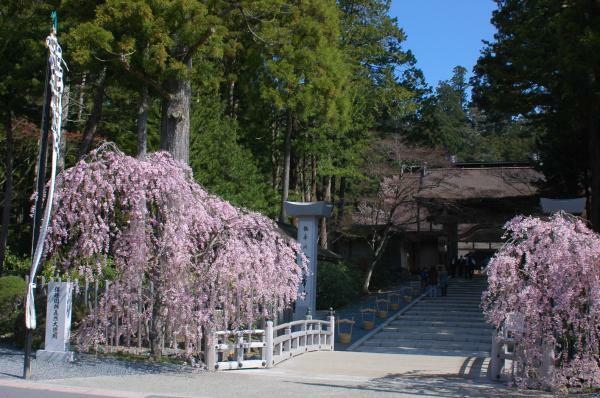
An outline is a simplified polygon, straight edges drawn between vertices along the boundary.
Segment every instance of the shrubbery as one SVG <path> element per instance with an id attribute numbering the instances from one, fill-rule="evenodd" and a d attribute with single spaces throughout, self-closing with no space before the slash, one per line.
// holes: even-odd
<path id="1" fill-rule="evenodd" d="M 0 277 L 0 336 L 2 336 L 13 332 L 14 326 L 20 311 L 22 312 L 23 301 L 26 290 L 26 284 L 24 279 L 16 276 L 6 276 L 4 277 Z"/>
<path id="2" fill-rule="evenodd" d="M 4 273 L 12 275 L 16 275 L 24 277 L 28 275 L 31 264 L 31 259 L 26 257 L 20 257 L 14 253 L 7 247 L 4 260 L 3 269 Z"/>
<path id="3" fill-rule="evenodd" d="M 333 263 L 324 261 L 319 263 L 317 274 L 317 309 L 340 308 L 348 304 L 360 295 L 361 288 L 362 272 L 358 269 L 343 263 Z"/>

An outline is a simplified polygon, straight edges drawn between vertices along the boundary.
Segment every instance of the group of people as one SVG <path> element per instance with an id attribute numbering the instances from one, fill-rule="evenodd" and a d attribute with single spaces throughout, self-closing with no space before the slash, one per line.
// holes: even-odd
<path id="1" fill-rule="evenodd" d="M 463 277 L 468 279 L 472 279 L 477 263 L 472 255 L 462 256 L 455 258 L 450 262 L 449 273 L 443 265 L 433 266 L 428 270 L 422 270 L 420 275 L 422 292 L 426 292 L 431 296 L 436 297 L 438 293 L 442 296 L 447 296 L 448 278 Z"/>
<path id="2" fill-rule="evenodd" d="M 447 295 L 447 291 L 449 275 L 444 266 L 440 264 L 437 268 L 433 266 L 428 270 L 423 270 L 420 275 L 421 279 L 421 286 L 423 292 L 427 292 L 430 296 L 435 297 L 440 293 L 442 297 Z"/>
<path id="3" fill-rule="evenodd" d="M 475 259 L 472 255 L 468 255 L 464 257 L 461 255 L 458 259 L 456 258 L 452 259 L 450 266 L 450 274 L 453 278 L 457 276 L 462 277 L 469 279 L 473 279 L 473 274 L 477 266 Z"/>

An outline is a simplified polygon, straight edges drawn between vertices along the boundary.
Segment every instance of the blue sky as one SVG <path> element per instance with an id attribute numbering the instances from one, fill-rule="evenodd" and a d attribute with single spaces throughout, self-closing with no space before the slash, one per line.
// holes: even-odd
<path id="1" fill-rule="evenodd" d="M 439 80 L 445 80 L 451 78 L 453 66 L 462 65 L 471 73 L 483 45 L 482 40 L 491 40 L 495 31 L 490 22 L 491 14 L 495 7 L 495 3 L 491 0 L 392 0 L 391 15 L 398 18 L 398 23 L 408 37 L 404 47 L 413 51 L 417 61 L 417 65 L 423 72 L 427 81 L 431 86 L 435 87 Z"/>

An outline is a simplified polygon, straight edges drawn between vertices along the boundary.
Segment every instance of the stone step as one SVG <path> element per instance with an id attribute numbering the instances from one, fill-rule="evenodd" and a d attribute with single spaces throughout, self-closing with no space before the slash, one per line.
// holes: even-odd
<path id="1" fill-rule="evenodd" d="M 483 291 L 475 290 L 468 291 L 458 290 L 454 290 L 449 288 L 446 293 L 450 296 L 462 295 L 475 296 L 479 296 L 483 295 Z"/>
<path id="2" fill-rule="evenodd" d="M 392 322 L 391 321 L 390 326 L 398 326 L 405 325 L 418 327 L 417 326 L 445 327 L 462 327 L 466 328 L 470 327 L 477 328 L 488 328 L 492 331 L 493 327 L 484 322 L 461 319 L 427 319 L 423 320 L 419 319 L 409 319 L 400 317 Z"/>
<path id="3" fill-rule="evenodd" d="M 413 334 L 420 333 L 435 333 L 446 334 L 469 335 L 485 336 L 491 338 L 493 331 L 490 327 L 473 327 L 443 326 L 407 325 L 403 324 L 396 326 L 386 326 L 381 331 Z"/>
<path id="4" fill-rule="evenodd" d="M 478 293 L 476 292 L 472 293 L 464 292 L 456 292 L 448 291 L 446 296 L 443 297 L 455 298 L 458 297 L 476 298 L 480 298 L 482 297 L 482 293 Z M 438 295 L 437 297 L 442 297 Z"/>
<path id="5" fill-rule="evenodd" d="M 477 289 L 480 290 L 484 290 L 488 288 L 488 284 L 471 284 L 465 285 L 449 283 L 448 286 L 449 288 L 463 290 L 473 290 Z"/>
<path id="6" fill-rule="evenodd" d="M 481 302 L 477 300 L 467 301 L 448 300 L 430 299 L 426 299 L 428 300 L 423 300 L 417 303 L 415 306 L 424 306 L 441 307 L 454 306 L 459 308 L 468 307 L 479 307 L 479 302 Z"/>
<path id="7" fill-rule="evenodd" d="M 442 300 L 432 299 L 428 299 L 420 302 L 416 305 L 426 304 L 437 305 L 463 305 L 474 306 L 479 307 L 481 303 L 481 299 L 452 299 Z"/>
<path id="8" fill-rule="evenodd" d="M 424 340 L 403 339 L 387 340 L 372 339 L 365 342 L 364 345 L 370 347 L 380 347 L 391 348 L 408 347 L 426 349 L 450 349 L 466 351 L 479 351 L 483 352 L 490 351 L 491 347 L 491 342 L 486 343 L 454 342 L 446 341 Z"/>
<path id="9" fill-rule="evenodd" d="M 356 349 L 357 352 L 363 352 L 393 354 L 416 355 L 452 356 L 467 357 L 487 357 L 490 355 L 489 350 L 485 351 L 473 351 L 454 349 L 422 349 L 411 347 L 384 347 L 362 346 Z"/>
<path id="10" fill-rule="evenodd" d="M 479 296 L 483 295 L 483 291 L 476 290 L 471 291 L 455 290 L 449 288 L 447 292 L 449 296 L 463 295 L 470 296 Z"/>
<path id="11" fill-rule="evenodd" d="M 388 331 L 383 331 L 376 334 L 372 339 L 377 341 L 384 340 L 398 341 L 403 340 L 410 340 L 419 341 L 423 340 L 440 342 L 441 341 L 464 343 L 491 344 L 492 340 L 491 336 L 484 336 L 469 334 L 456 334 L 434 333 L 428 333 L 424 332 L 420 333 L 412 333 Z"/>
<path id="12" fill-rule="evenodd" d="M 359 347 L 357 351 L 415 354 L 430 353 L 434 355 L 488 356 L 491 348 L 493 333 L 493 327 L 486 323 L 481 307 L 482 294 L 488 287 L 486 278 L 478 278 L 473 280 L 451 280 L 448 289 L 448 296 L 425 297 L 414 306 L 391 322 Z"/>
<path id="13" fill-rule="evenodd" d="M 429 299 L 421 301 L 424 303 L 445 304 L 459 304 L 479 306 L 481 304 L 482 300 L 479 298 L 470 299 L 466 298 L 454 298 L 448 297 L 448 298 L 444 300 L 436 299 Z"/>
<path id="14" fill-rule="evenodd" d="M 448 284 L 448 290 L 451 291 L 456 291 L 475 292 L 482 292 L 486 290 L 487 290 L 488 286 L 455 286 L 450 284 L 449 286 Z"/>
<path id="15" fill-rule="evenodd" d="M 445 307 L 433 306 L 423 306 L 419 305 L 411 308 L 407 311 L 410 313 L 416 312 L 427 313 L 463 313 L 471 315 L 472 314 L 477 314 L 481 315 L 483 314 L 481 309 L 477 307 L 469 306 L 471 307 L 464 307 L 460 308 L 449 306 Z"/>
<path id="16" fill-rule="evenodd" d="M 414 313 L 410 311 L 401 315 L 401 319 L 424 320 L 458 320 L 479 321 L 484 322 L 483 314 L 479 313 L 472 314 L 460 313 L 455 314 L 446 312 L 414 312 Z"/>
<path id="17" fill-rule="evenodd" d="M 441 317 L 445 318 L 449 316 L 455 317 L 457 319 L 473 320 L 480 321 L 484 321 L 484 315 L 479 311 L 459 311 L 432 311 L 412 310 L 412 309 L 400 316 L 424 316 L 432 320 L 438 319 Z"/>
<path id="18" fill-rule="evenodd" d="M 450 320 L 416 320 L 400 318 L 393 321 L 388 325 L 395 327 L 407 326 L 416 327 L 453 327 L 476 328 L 486 328 L 490 330 L 494 330 L 492 326 L 487 324 L 484 322 L 476 322 L 465 320 L 458 320 L 454 319 Z"/>

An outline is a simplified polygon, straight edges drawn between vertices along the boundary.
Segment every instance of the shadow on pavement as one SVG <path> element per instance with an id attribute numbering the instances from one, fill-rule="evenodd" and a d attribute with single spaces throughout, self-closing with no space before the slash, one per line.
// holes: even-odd
<path id="1" fill-rule="evenodd" d="M 494 398 L 517 397 L 550 397 L 550 394 L 539 391 L 522 391 L 509 387 L 506 383 L 494 382 L 487 379 L 487 375 L 489 362 L 487 358 L 469 357 L 464 360 L 457 374 L 437 374 L 421 370 L 414 370 L 398 374 L 389 374 L 385 376 L 372 379 L 365 383 L 354 385 L 349 385 L 303 382 L 292 382 L 300 384 L 336 389 L 340 389 L 370 392 L 378 394 L 383 393 L 404 394 L 413 396 L 444 397 L 489 397 Z"/>

